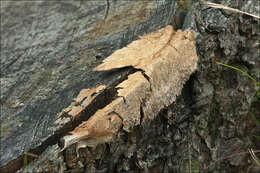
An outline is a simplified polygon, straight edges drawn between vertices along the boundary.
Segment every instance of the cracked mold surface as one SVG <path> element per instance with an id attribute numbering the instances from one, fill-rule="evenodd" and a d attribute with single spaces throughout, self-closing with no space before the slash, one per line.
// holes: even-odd
<path id="1" fill-rule="evenodd" d="M 154 119 L 157 114 L 165 107 L 169 106 L 169 104 L 175 101 L 176 96 L 180 94 L 184 84 L 188 79 L 191 73 L 195 71 L 198 59 L 196 53 L 194 38 L 194 33 L 190 31 L 181 32 L 181 31 L 174 32 L 172 26 L 168 26 L 164 28 L 142 37 L 141 39 L 133 42 L 126 47 L 115 52 L 104 61 L 105 62 L 93 70 L 110 70 L 128 67 L 132 67 L 142 69 L 129 75 L 126 79 L 114 87 L 117 88 L 117 98 L 102 109 L 98 110 L 88 121 L 84 122 L 80 125 L 67 136 L 63 137 L 64 145 L 63 150 L 77 142 L 77 154 L 80 147 L 97 145 L 105 142 L 112 141 L 112 135 L 116 134 L 122 125 L 124 131 L 130 132 L 136 126 L 141 125 L 141 126 Z M 149 46 L 154 48 L 155 51 L 148 56 L 144 53 Z"/>

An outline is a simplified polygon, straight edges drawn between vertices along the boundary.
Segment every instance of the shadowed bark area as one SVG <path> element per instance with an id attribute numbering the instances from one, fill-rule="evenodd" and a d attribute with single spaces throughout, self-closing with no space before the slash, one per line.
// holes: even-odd
<path id="1" fill-rule="evenodd" d="M 238 67 L 260 81 L 260 72 L 259 45 L 260 39 L 259 20 L 252 17 L 224 10 L 205 6 L 196 1 L 192 2 L 188 0 L 180 1 L 165 0 L 157 1 L 124 1 L 103 0 L 98 1 L 68 1 L 64 2 L 42 1 L 33 2 L 29 1 L 1 1 L 1 96 L 0 101 L 1 107 L 0 172 L 27 172 L 113 172 L 232 172 L 236 173 L 249 172 L 257 173 L 260 169 L 251 158 L 249 153 L 214 162 L 229 155 L 247 151 L 249 147 L 255 150 L 260 148 L 259 142 L 260 127 L 251 115 L 260 120 L 260 104 L 259 87 L 241 73 L 216 64 L 217 61 Z M 129 132 L 122 130 L 117 133 L 113 142 L 85 148 L 79 148 L 79 158 L 76 152 L 76 145 L 71 145 L 62 154 L 57 154 L 60 148 L 57 143 L 62 137 L 117 98 L 119 89 L 115 89 L 117 85 L 136 73 L 142 72 L 132 68 L 126 68 L 109 72 L 91 71 L 115 51 L 124 47 L 138 37 L 164 27 L 169 24 L 176 28 L 191 29 L 195 30 L 197 51 L 199 58 L 197 71 L 184 86 L 182 93 L 175 102 L 161 110 L 149 123 L 136 126 Z M 220 3 L 259 16 L 259 3 L 253 0 L 221 1 L 210 0 L 210 2 Z M 85 96 L 81 101 L 73 100 L 84 89 L 94 89 L 101 85 L 112 86 Z M 140 107 L 141 122 L 145 118 L 144 101 Z M 69 110 L 75 106 L 86 106 L 87 111 L 80 111 L 76 108 Z M 55 124 L 58 114 L 63 117 L 59 125 Z M 28 165 L 27 169 L 22 169 L 24 164 Z M 30 153 L 37 154 L 38 158 Z"/>

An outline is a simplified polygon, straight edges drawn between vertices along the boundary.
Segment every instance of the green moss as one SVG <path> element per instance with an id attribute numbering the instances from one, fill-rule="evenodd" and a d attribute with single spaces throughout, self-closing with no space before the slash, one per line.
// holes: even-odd
<path id="1" fill-rule="evenodd" d="M 177 2 L 178 8 L 180 11 L 187 11 L 192 1 L 193 0 L 180 0 Z"/>
<path id="2" fill-rule="evenodd" d="M 199 162 L 197 161 L 195 161 L 191 163 L 191 164 L 190 172 L 188 173 L 199 173 L 200 172 L 199 167 Z"/>
<path id="3" fill-rule="evenodd" d="M 259 124 L 260 126 L 260 121 L 256 119 L 256 118 L 252 112 L 249 112 L 249 114 L 251 117 L 256 123 L 257 124 Z"/>
<path id="4" fill-rule="evenodd" d="M 254 103 L 255 102 L 259 102 L 260 100 L 260 90 L 259 88 L 256 92 L 256 94 L 252 101 Z"/>

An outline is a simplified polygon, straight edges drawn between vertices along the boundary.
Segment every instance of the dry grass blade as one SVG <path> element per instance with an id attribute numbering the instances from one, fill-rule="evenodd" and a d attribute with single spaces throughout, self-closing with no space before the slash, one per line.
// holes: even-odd
<path id="1" fill-rule="evenodd" d="M 234 12 L 241 13 L 246 15 L 251 16 L 255 18 L 260 19 L 260 16 L 255 15 L 245 12 L 241 11 L 237 9 L 232 8 L 219 4 L 209 2 L 202 0 L 201 0 L 202 4 L 203 2 L 204 4 L 214 8 L 216 8 L 228 10 Z"/>
<path id="2" fill-rule="evenodd" d="M 252 158 L 255 162 L 257 166 L 260 166 L 260 161 L 257 157 L 252 149 L 249 149 L 249 152 Z"/>
<path id="3" fill-rule="evenodd" d="M 25 155 L 30 156 L 35 158 L 39 158 L 39 155 L 29 152 L 25 153 Z"/>

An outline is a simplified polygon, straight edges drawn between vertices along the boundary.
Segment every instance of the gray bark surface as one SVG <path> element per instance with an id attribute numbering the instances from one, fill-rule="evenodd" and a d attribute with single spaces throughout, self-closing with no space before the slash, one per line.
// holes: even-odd
<path id="1" fill-rule="evenodd" d="M 258 172 L 260 168 L 256 166 L 248 153 L 218 161 L 218 159 L 234 154 L 245 152 L 250 148 L 260 150 L 260 125 L 249 115 L 254 115 L 256 119 L 260 121 L 260 90 L 255 83 L 239 72 L 216 64 L 217 61 L 237 67 L 253 76 L 256 80 L 260 82 L 260 28 L 260 21 L 252 17 L 228 11 L 205 6 L 196 1 L 191 4 L 189 0 L 177 2 L 168 0 L 162 1 L 103 1 L 66 1 L 62 2 L 42 1 L 33 2 L 1 1 L 1 129 L 0 172 L 26 172 L 63 172 L 67 170 L 71 172 L 202 172 L 220 173 L 225 172 Z M 59 149 L 58 142 L 60 137 L 64 135 L 78 123 L 55 126 L 54 122 L 59 112 L 70 104 L 72 99 L 76 97 L 81 89 L 95 87 L 100 84 L 110 84 L 117 79 L 124 76 L 125 70 L 108 74 L 101 72 L 92 72 L 91 69 L 99 65 L 104 58 L 142 35 L 166 26 L 171 23 L 175 28 L 192 29 L 196 31 L 197 53 L 199 57 L 198 70 L 186 84 L 176 102 L 166 108 L 149 124 L 137 127 L 129 133 L 120 132 L 118 139 L 110 144 L 99 145 L 95 148 L 82 149 L 79 160 L 75 160 L 76 155 L 75 147 L 68 148 L 62 156 L 55 154 Z M 259 2 L 251 0 L 226 1 L 222 0 L 215 2 L 260 16 Z M 31 152 L 40 156 L 25 169 L 20 168 L 24 165 L 24 156 L 25 152 Z M 100 97 L 109 102 L 109 95 Z M 96 109 L 105 105 L 107 101 L 103 101 Z M 33 156 L 28 156 L 28 161 L 32 160 Z"/>
<path id="2" fill-rule="evenodd" d="M 92 68 L 100 64 L 103 58 L 140 36 L 163 27 L 169 23 L 170 17 L 174 12 L 175 1 L 66 1 L 62 2 L 48 1 L 39 1 L 35 2 L 25 1 L 2 1 L 1 6 L 1 99 L 1 138 L 0 163 L 2 170 L 7 171 L 7 167 L 11 172 L 23 165 L 23 156 L 26 152 L 41 153 L 47 146 L 57 143 L 59 137 L 65 134 L 72 127 L 56 126 L 54 122 L 58 113 L 70 104 L 71 100 L 84 88 L 92 88 L 100 84 L 109 85 L 122 74 L 116 72 L 108 76 L 101 72 L 91 72 Z"/>

